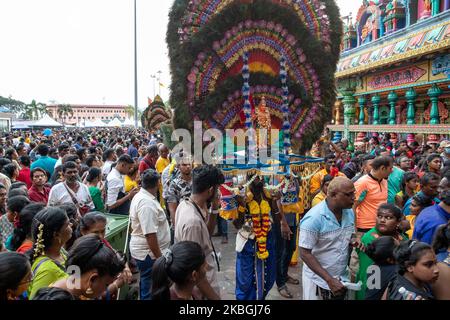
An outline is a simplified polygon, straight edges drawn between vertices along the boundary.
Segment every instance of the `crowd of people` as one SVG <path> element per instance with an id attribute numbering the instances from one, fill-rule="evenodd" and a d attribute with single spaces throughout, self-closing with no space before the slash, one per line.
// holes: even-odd
<path id="1" fill-rule="evenodd" d="M 351 151 L 345 138 L 338 143 L 325 142 L 324 167 L 313 175 L 305 191 L 301 178 L 289 173 L 276 188 L 263 176 L 248 174 L 242 182 L 235 179 L 231 186 L 236 188 L 230 202 L 225 201 L 222 192 L 227 178 L 219 167 L 211 165 L 195 165 L 187 153 L 174 153 L 157 137 L 145 131 L 130 129 L 87 129 L 82 131 L 17 132 L 6 135 L 0 145 L 0 293 L 0 300 L 63 300 L 116 299 L 122 287 L 135 281 L 134 275 L 139 273 L 139 296 L 141 300 L 161 300 L 222 299 L 218 277 L 221 262 L 211 237 L 222 236 L 222 244 L 228 244 L 230 219 L 236 231 L 236 300 L 263 300 L 275 285 L 282 297 L 293 298 L 290 285 L 302 287 L 304 300 L 341 300 L 346 299 L 391 300 L 450 299 L 449 249 L 450 245 L 450 140 L 429 145 L 403 140 L 393 143 L 387 134 L 381 140 L 375 135 Z M 107 220 L 105 213 L 129 217 L 130 237 L 126 248 L 113 248 L 106 238 Z M 303 264 L 302 277 L 287 273 L 296 249 Z M 235 208 L 235 215 L 226 215 L 227 204 Z"/>
<path id="2" fill-rule="evenodd" d="M 304 263 L 302 278 L 304 299 L 317 300 L 341 300 L 346 299 L 369 300 L 435 299 L 450 300 L 449 240 L 450 202 L 450 140 L 420 145 L 415 141 L 402 140 L 392 143 L 389 133 L 380 139 L 377 134 L 356 145 L 356 150 L 352 153 L 348 151 L 348 141 L 344 139 L 336 144 L 329 141 L 325 148 L 328 152 L 325 157 L 326 167 L 311 179 L 310 192 L 316 194 L 310 209 L 301 221 L 299 236 L 300 255 Z M 354 288 L 355 282 L 360 287 Z"/>

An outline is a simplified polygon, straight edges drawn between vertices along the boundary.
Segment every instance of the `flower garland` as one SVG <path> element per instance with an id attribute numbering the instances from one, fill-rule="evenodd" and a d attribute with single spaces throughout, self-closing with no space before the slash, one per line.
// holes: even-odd
<path id="1" fill-rule="evenodd" d="M 257 253 L 257 257 L 262 260 L 269 258 L 269 253 L 267 250 L 267 238 L 270 227 L 270 215 L 271 209 L 269 204 L 266 200 L 262 200 L 259 205 L 257 201 L 253 200 L 248 204 L 252 221 L 253 228 L 256 238 L 255 238 L 258 250 Z"/>

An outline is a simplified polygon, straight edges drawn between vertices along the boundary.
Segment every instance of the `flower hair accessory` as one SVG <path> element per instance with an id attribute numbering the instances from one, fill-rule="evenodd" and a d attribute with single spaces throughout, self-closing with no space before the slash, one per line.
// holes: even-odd
<path id="1" fill-rule="evenodd" d="M 166 267 L 167 268 L 172 264 L 173 260 L 173 254 L 171 250 L 170 249 L 166 251 L 163 256 L 164 256 Z"/>
<path id="2" fill-rule="evenodd" d="M 44 225 L 41 223 L 40 222 L 38 229 L 38 235 L 35 246 L 34 251 L 34 258 L 36 258 L 40 256 L 44 252 L 45 246 L 43 243 L 44 242 L 43 235 L 44 229 Z"/>
<path id="3" fill-rule="evenodd" d="M 411 242 L 409 246 L 410 251 L 417 243 L 418 242 L 414 240 L 414 241 Z"/>

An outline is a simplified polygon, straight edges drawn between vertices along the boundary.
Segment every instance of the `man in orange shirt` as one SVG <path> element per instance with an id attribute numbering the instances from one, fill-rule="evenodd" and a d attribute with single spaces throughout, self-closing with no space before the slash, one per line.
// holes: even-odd
<path id="1" fill-rule="evenodd" d="M 375 226 L 378 207 L 382 204 L 386 203 L 388 198 L 388 184 L 387 180 L 393 169 L 393 159 L 388 156 L 382 156 L 373 160 L 372 164 L 372 168 L 370 172 L 355 182 L 356 196 L 356 201 L 353 208 L 356 216 L 356 226 L 358 234 L 364 234 Z"/>
<path id="2" fill-rule="evenodd" d="M 317 173 L 311 178 L 310 183 L 310 193 L 312 198 L 314 198 L 320 191 L 323 179 L 326 175 L 330 175 L 334 177 L 341 176 L 345 177 L 345 173 L 339 172 L 338 168 L 336 166 L 336 157 L 333 155 L 329 155 L 325 157 L 325 168 Z"/>

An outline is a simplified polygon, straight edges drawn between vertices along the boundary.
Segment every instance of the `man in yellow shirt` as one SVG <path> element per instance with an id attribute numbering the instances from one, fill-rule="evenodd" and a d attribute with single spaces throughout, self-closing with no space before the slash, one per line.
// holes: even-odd
<path id="1" fill-rule="evenodd" d="M 155 168 L 156 166 L 156 171 L 160 174 L 162 174 L 163 170 L 170 164 L 170 161 L 168 157 L 169 153 L 169 151 L 168 147 L 163 144 L 161 144 L 158 149 L 160 155 L 156 163 Z"/>
<path id="2" fill-rule="evenodd" d="M 163 144 L 160 144 L 158 149 L 159 153 L 159 157 L 155 165 L 156 171 L 161 175 L 164 170 L 170 163 L 170 161 L 168 157 L 169 153 L 169 151 L 168 147 Z M 165 208 L 165 202 L 162 196 L 163 192 L 163 188 L 161 180 L 159 183 L 159 197 L 160 203 L 163 208 Z"/>
<path id="3" fill-rule="evenodd" d="M 336 162 L 336 157 L 333 155 L 329 155 L 325 157 L 325 168 L 317 173 L 311 178 L 310 183 L 310 193 L 313 198 L 319 193 L 322 185 L 323 178 L 327 175 L 331 175 L 334 177 L 338 176 L 342 176 L 345 177 L 345 176 L 341 171 L 340 173 L 336 167 L 335 168 Z"/>

